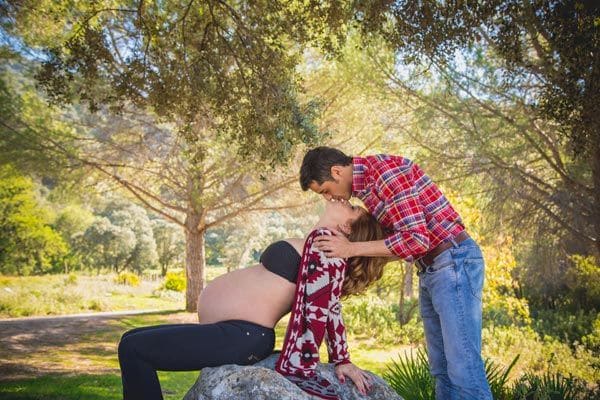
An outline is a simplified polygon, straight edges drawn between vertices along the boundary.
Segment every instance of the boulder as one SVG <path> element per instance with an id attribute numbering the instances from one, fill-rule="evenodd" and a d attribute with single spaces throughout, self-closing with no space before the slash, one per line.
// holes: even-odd
<path id="1" fill-rule="evenodd" d="M 275 363 L 279 354 L 273 354 L 267 358 L 250 366 L 228 365 L 212 368 L 204 368 L 195 384 L 187 393 L 183 400 L 313 400 L 317 398 L 306 393 L 274 370 Z M 319 364 L 317 368 L 319 373 L 335 385 L 341 399 L 345 400 L 364 399 L 389 400 L 403 400 L 383 379 L 376 375 L 370 373 L 373 378 L 373 385 L 366 397 L 360 394 L 351 380 L 347 378 L 344 384 L 340 383 L 334 373 L 334 368 L 332 364 Z"/>

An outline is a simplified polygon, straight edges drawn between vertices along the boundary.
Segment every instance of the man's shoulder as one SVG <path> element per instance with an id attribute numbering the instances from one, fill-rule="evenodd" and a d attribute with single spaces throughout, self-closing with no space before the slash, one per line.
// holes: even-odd
<path id="1" fill-rule="evenodd" d="M 414 163 L 412 160 L 404 156 L 388 154 L 377 154 L 365 157 L 370 165 L 372 172 L 378 175 L 391 171 L 397 173 L 401 173 L 407 171 L 413 167 Z"/>

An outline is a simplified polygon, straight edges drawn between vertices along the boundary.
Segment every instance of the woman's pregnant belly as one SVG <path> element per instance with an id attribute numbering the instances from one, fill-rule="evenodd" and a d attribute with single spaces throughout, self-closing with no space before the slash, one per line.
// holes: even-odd
<path id="1" fill-rule="evenodd" d="M 295 290 L 295 284 L 265 269 L 261 264 L 231 272 L 214 279 L 208 284 L 201 293 L 198 305 L 199 323 L 204 324 L 233 319 L 238 319 L 253 322 L 263 326 L 273 327 L 281 317 L 290 311 Z"/>

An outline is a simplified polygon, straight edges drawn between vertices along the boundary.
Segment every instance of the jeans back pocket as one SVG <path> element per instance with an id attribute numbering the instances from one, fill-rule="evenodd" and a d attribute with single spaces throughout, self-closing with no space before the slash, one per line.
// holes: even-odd
<path id="1" fill-rule="evenodd" d="M 463 261 L 463 266 L 470 288 L 471 292 L 473 296 L 480 300 L 482 299 L 482 292 L 484 281 L 484 273 L 485 269 L 484 262 L 483 258 L 468 258 Z"/>

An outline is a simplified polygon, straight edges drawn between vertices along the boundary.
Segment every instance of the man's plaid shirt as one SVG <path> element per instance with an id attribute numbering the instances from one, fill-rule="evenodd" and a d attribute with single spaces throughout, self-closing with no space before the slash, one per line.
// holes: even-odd
<path id="1" fill-rule="evenodd" d="M 353 158 L 353 196 L 361 199 L 367 208 L 391 234 L 385 240 L 385 244 L 394 254 L 408 261 L 413 261 L 424 255 L 443 241 L 459 234 L 464 228 L 461 218 L 438 188 L 417 164 L 408 159 L 398 156 L 380 154 L 371 156 Z"/>

